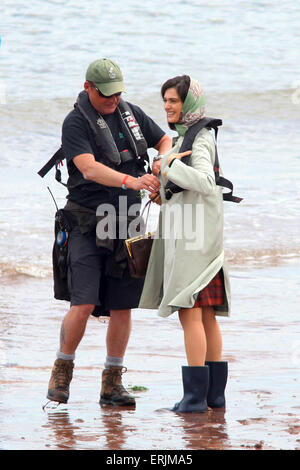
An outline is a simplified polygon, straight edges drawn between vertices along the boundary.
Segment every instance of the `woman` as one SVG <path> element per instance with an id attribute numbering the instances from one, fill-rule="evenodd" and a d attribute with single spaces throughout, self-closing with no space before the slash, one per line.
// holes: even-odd
<path id="1" fill-rule="evenodd" d="M 203 91 L 199 83 L 187 76 L 181 76 L 168 80 L 162 87 L 161 92 L 169 126 L 178 132 L 179 138 L 170 152 L 162 157 L 159 176 L 161 183 L 160 196 L 161 208 L 157 236 L 153 244 L 143 291 L 139 306 L 143 308 L 158 309 L 158 316 L 167 317 L 177 311 L 183 329 L 186 354 L 188 366 L 182 366 L 182 374 L 184 397 L 171 410 L 181 412 L 204 412 L 210 407 L 225 407 L 224 393 L 227 380 L 227 362 L 221 361 L 222 349 L 222 338 L 216 315 L 228 316 L 230 305 L 230 288 L 223 250 L 223 199 L 221 187 L 216 185 L 214 172 L 215 150 L 214 136 L 209 128 L 204 128 L 197 134 L 192 146 L 192 151 L 179 152 L 182 143 L 187 130 L 204 118 L 205 112 Z M 189 164 L 184 163 L 185 158 L 190 158 Z"/>

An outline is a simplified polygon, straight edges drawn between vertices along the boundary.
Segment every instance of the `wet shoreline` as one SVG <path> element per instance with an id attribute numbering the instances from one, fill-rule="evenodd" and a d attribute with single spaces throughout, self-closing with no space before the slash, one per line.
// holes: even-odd
<path id="1" fill-rule="evenodd" d="M 137 404 L 135 410 L 99 406 L 100 378 L 105 356 L 106 321 L 91 317 L 84 337 L 77 351 L 69 403 L 57 407 L 51 403 L 43 410 L 49 377 L 58 343 L 59 326 L 68 304 L 52 300 L 51 280 L 28 278 L 5 286 L 6 295 L 1 294 L 1 355 L 0 378 L 1 399 L 0 410 L 0 448 L 8 450 L 55 450 L 59 449 L 88 450 L 137 450 L 141 449 L 192 450 L 210 449 L 227 450 L 255 450 L 300 449 L 300 408 L 299 385 L 300 349 L 299 339 L 300 322 L 297 316 L 297 295 L 299 291 L 299 263 L 288 263 L 275 267 L 244 269 L 231 269 L 231 277 L 233 301 L 231 317 L 219 319 L 223 335 L 224 351 L 223 359 L 229 361 L 229 376 L 226 394 L 227 402 L 226 410 L 215 410 L 202 414 L 176 414 L 167 409 L 182 397 L 181 365 L 185 365 L 182 333 L 176 317 L 165 319 L 157 318 L 156 312 L 133 310 L 133 328 L 125 361 L 128 370 L 124 377 L 124 384 L 129 387 L 144 387 L 144 391 L 135 392 Z M 286 297 L 281 296 L 284 285 Z"/>

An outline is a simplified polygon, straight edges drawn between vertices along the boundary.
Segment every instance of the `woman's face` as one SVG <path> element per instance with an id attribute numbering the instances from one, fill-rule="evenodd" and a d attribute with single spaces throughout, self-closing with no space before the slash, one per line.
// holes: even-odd
<path id="1" fill-rule="evenodd" d="M 170 88 L 165 91 L 165 92 L 163 100 L 164 100 L 164 107 L 167 114 L 167 117 L 168 123 L 177 123 L 180 121 L 181 117 L 181 113 L 183 105 L 183 103 L 175 88 Z"/>

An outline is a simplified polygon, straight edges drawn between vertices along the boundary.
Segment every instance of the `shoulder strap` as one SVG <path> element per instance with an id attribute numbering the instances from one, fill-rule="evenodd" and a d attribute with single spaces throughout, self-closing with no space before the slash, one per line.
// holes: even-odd
<path id="1" fill-rule="evenodd" d="M 118 108 L 117 108 L 119 115 L 122 128 L 128 139 L 131 147 L 134 152 L 138 167 L 144 172 L 145 163 L 147 165 L 147 170 L 149 174 L 151 171 L 149 157 L 147 150 L 148 146 L 147 142 L 144 136 L 129 104 L 121 98 Z"/>
<path id="2" fill-rule="evenodd" d="M 192 126 L 188 128 L 188 129 L 185 134 L 183 141 L 180 148 L 179 153 L 184 152 L 190 150 L 192 150 L 192 146 L 196 136 L 204 127 L 210 128 L 208 127 L 214 128 L 214 129 L 217 135 L 218 130 L 218 126 L 222 126 L 222 121 L 223 120 L 209 117 L 204 117 L 206 118 L 203 118 Z"/>
<path id="3" fill-rule="evenodd" d="M 128 137 L 132 145 L 132 147 L 136 154 L 136 156 L 140 156 L 144 155 L 147 151 L 148 147 L 146 140 L 143 135 L 139 125 L 135 118 L 135 117 L 129 104 L 121 98 L 118 108 L 117 108 L 121 118 L 126 130 L 126 134 Z"/>
<path id="4" fill-rule="evenodd" d="M 81 113 L 85 118 L 88 122 L 93 132 L 95 138 L 96 144 L 99 148 L 104 157 L 114 165 L 119 165 L 121 162 L 121 157 L 111 133 L 110 129 L 103 118 L 95 109 L 91 104 L 88 97 L 88 93 L 84 90 L 79 94 L 76 102 L 74 106 L 78 108 Z"/>
<path id="5" fill-rule="evenodd" d="M 227 193 L 223 193 L 223 200 L 228 201 L 234 202 L 238 203 L 242 201 L 242 198 L 233 196 L 233 185 L 230 181 L 223 177 L 219 173 L 220 168 L 219 165 L 219 161 L 217 147 L 217 141 L 218 127 L 222 125 L 222 120 L 220 119 L 209 117 L 205 117 L 189 128 L 186 132 L 182 143 L 180 147 L 179 153 L 187 151 L 192 150 L 192 146 L 196 136 L 204 127 L 209 128 L 213 128 L 215 132 L 215 154 L 214 171 L 216 184 L 220 186 L 225 187 L 231 191 Z M 167 200 L 171 198 L 173 194 L 184 190 L 173 183 L 169 181 L 166 186 L 166 198 Z M 190 164 L 190 155 L 181 159 L 182 162 L 188 165 Z"/>

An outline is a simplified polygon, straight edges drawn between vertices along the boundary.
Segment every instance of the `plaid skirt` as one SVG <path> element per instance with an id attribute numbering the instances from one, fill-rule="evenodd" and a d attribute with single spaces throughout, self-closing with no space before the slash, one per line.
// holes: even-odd
<path id="1" fill-rule="evenodd" d="M 218 306 L 223 305 L 225 298 L 224 277 L 222 268 L 217 274 L 204 289 L 200 291 L 194 305 L 194 308 L 213 306 Z"/>

